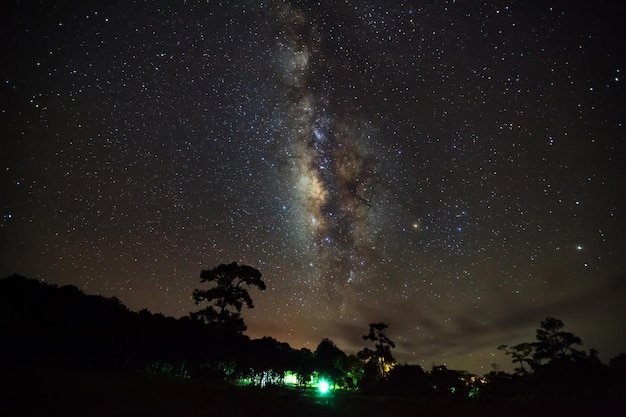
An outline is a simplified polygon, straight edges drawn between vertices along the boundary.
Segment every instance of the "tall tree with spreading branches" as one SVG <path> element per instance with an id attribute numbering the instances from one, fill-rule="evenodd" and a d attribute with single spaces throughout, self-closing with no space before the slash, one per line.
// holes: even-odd
<path id="1" fill-rule="evenodd" d="M 210 270 L 203 270 L 200 275 L 200 281 L 209 283 L 213 286 L 208 289 L 196 289 L 193 293 L 193 298 L 196 304 L 206 301 L 209 305 L 196 312 L 191 313 L 192 317 L 201 319 L 209 324 L 215 325 L 221 332 L 233 334 L 242 334 L 247 328 L 241 316 L 241 311 L 244 305 L 248 308 L 254 308 L 252 299 L 247 288 L 255 287 L 263 291 L 267 288 L 262 278 L 262 273 L 253 267 L 234 262 L 229 264 L 222 264 Z"/>
<path id="2" fill-rule="evenodd" d="M 366 348 L 359 352 L 359 356 L 368 363 L 376 365 L 377 373 L 376 379 L 385 378 L 390 369 L 395 365 L 395 359 L 390 350 L 395 347 L 395 343 L 386 336 L 385 332 L 388 327 L 385 323 L 380 322 L 378 323 L 369 323 L 369 333 L 361 338 L 365 340 L 374 341 L 376 350 L 374 351 Z"/>

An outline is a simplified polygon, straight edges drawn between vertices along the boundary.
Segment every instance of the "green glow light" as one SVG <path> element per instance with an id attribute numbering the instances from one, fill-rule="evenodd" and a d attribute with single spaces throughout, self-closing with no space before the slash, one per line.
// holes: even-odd
<path id="1" fill-rule="evenodd" d="M 296 385 L 298 384 L 297 376 L 295 374 L 291 373 L 288 371 L 283 379 L 283 381 L 285 384 Z"/>
<path id="2" fill-rule="evenodd" d="M 324 394 L 328 392 L 330 388 L 330 387 L 327 381 L 323 380 L 321 380 L 318 385 L 318 388 L 321 394 Z"/>

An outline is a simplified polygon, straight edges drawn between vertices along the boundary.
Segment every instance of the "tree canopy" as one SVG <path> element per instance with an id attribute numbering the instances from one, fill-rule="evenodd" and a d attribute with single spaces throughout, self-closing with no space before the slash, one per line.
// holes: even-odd
<path id="1" fill-rule="evenodd" d="M 520 365 L 514 370 L 519 374 L 527 374 L 545 368 L 546 365 L 567 362 L 585 356 L 584 352 L 577 350 L 574 346 L 582 345 L 581 339 L 572 333 L 563 330 L 564 325 L 561 320 L 548 316 L 545 320 L 541 321 L 540 326 L 536 331 L 536 342 L 523 342 L 511 347 L 504 345 L 499 346 L 499 349 L 504 351 L 507 355 L 511 356 L 513 362 Z"/>
<path id="2" fill-rule="evenodd" d="M 358 353 L 358 356 L 367 363 L 365 371 L 366 380 L 371 380 L 365 384 L 371 384 L 385 377 L 389 371 L 395 364 L 395 359 L 390 350 L 395 347 L 395 343 L 386 336 L 385 331 L 389 326 L 384 323 L 369 323 L 369 332 L 361 338 L 365 340 L 373 341 L 375 344 L 375 350 L 373 351 L 367 347 Z"/>
<path id="3" fill-rule="evenodd" d="M 210 289 L 196 289 L 193 293 L 193 298 L 196 304 L 206 301 L 210 304 L 197 312 L 192 313 L 192 317 L 199 318 L 209 324 L 213 324 L 225 332 L 239 334 L 243 333 L 246 329 L 241 313 L 244 303 L 247 308 L 254 308 L 252 299 L 246 287 L 256 287 L 261 290 L 265 290 L 266 286 L 262 279 L 262 273 L 255 268 L 247 265 L 240 265 L 236 262 L 228 264 L 222 264 L 210 270 L 203 270 L 200 275 L 200 281 L 212 284 Z"/>
<path id="4" fill-rule="evenodd" d="M 327 338 L 324 338 L 319 344 L 314 352 L 316 361 L 317 369 L 324 377 L 330 379 L 334 384 L 339 382 L 345 374 L 344 365 L 343 363 L 347 356 L 343 351 L 336 346 L 334 342 Z"/>

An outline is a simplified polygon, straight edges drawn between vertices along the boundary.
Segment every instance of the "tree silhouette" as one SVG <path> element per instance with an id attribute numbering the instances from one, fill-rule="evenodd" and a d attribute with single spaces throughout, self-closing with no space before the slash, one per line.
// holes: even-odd
<path id="1" fill-rule="evenodd" d="M 512 358 L 513 363 L 518 363 L 519 367 L 514 368 L 516 373 L 522 375 L 529 374 L 535 367 L 535 355 L 536 347 L 534 343 L 523 342 L 512 347 L 505 345 L 498 346 L 498 349 L 503 351 Z"/>
<path id="2" fill-rule="evenodd" d="M 498 347 L 512 358 L 513 362 L 519 364 L 515 371 L 517 375 L 507 384 L 517 392 L 525 392 L 529 395 L 536 396 L 550 396 L 586 398 L 593 396 L 601 396 L 600 391 L 606 391 L 606 376 L 608 371 L 598 358 L 596 350 L 592 349 L 587 353 L 575 347 L 583 344 L 581 339 L 572 333 L 563 330 L 564 325 L 561 320 L 551 317 L 547 317 L 536 331 L 536 341 L 521 343 L 512 347 L 504 345 Z M 493 373 L 490 377 L 499 377 Z M 501 377 L 500 382 L 506 382 Z"/>
<path id="3" fill-rule="evenodd" d="M 248 291 L 244 286 L 251 287 L 256 287 L 261 290 L 265 290 L 266 286 L 259 271 L 251 266 L 243 265 L 234 262 L 230 264 L 222 264 L 210 270 L 203 270 L 200 275 L 200 281 L 215 284 L 207 290 L 197 289 L 193 291 L 193 299 L 197 305 L 206 300 L 210 305 L 196 312 L 191 313 L 192 317 L 201 319 L 208 324 L 214 325 L 222 332 L 229 334 L 242 334 L 247 328 L 240 313 L 244 304 L 249 308 L 254 308 L 253 303 Z"/>
<path id="4" fill-rule="evenodd" d="M 336 346 L 334 342 L 327 338 L 324 338 L 317 347 L 314 354 L 317 364 L 317 369 L 325 378 L 329 379 L 334 384 L 338 384 L 345 374 L 344 363 L 346 358 L 346 354 Z"/>
<path id="5" fill-rule="evenodd" d="M 519 364 L 519 367 L 515 369 L 518 374 L 528 374 L 532 371 L 536 371 L 543 368 L 547 365 L 568 362 L 579 359 L 586 356 L 583 352 L 574 348 L 575 345 L 582 345 L 581 339 L 570 332 L 563 331 L 564 324 L 561 320 L 548 316 L 545 320 L 541 321 L 540 326 L 536 331 L 536 342 L 524 342 L 511 347 L 504 345 L 497 347 L 508 355 L 512 357 L 513 362 Z"/>
<path id="6" fill-rule="evenodd" d="M 311 378 L 316 369 L 316 362 L 314 354 L 307 348 L 302 348 L 295 352 L 297 353 L 294 356 L 294 370 L 297 374 L 298 382 L 301 385 L 305 385 Z"/>
<path id="7" fill-rule="evenodd" d="M 359 357 L 370 365 L 370 367 L 366 367 L 366 373 L 368 368 L 371 368 L 371 364 L 376 363 L 377 374 L 376 379 L 384 378 L 395 363 L 395 359 L 391 353 L 391 348 L 395 348 L 395 343 L 386 336 L 385 331 L 388 327 L 388 325 L 384 323 L 381 322 L 377 323 L 369 323 L 369 333 L 363 336 L 364 340 L 374 341 L 376 350 L 374 351 L 366 348 L 359 353 Z"/>
<path id="8" fill-rule="evenodd" d="M 539 329 L 537 329 L 536 336 L 537 341 L 535 344 L 535 363 L 542 364 L 547 362 L 568 360 L 581 353 L 572 346 L 577 345 L 582 345 L 581 339 L 570 332 L 563 331 L 564 323 L 560 320 L 552 317 L 548 317 L 542 321 Z"/>
<path id="9" fill-rule="evenodd" d="M 390 358 L 393 360 L 390 349 L 395 347 L 395 343 L 388 338 L 384 333 L 388 326 L 387 324 L 379 322 L 380 323 L 369 323 L 369 333 L 363 336 L 363 340 L 370 340 L 375 342 L 376 352 L 379 356 L 385 356 Z"/>
<path id="10" fill-rule="evenodd" d="M 622 376 L 626 376 L 626 353 L 621 353 L 610 359 L 609 364 L 610 367 L 614 370 L 622 374 Z"/>

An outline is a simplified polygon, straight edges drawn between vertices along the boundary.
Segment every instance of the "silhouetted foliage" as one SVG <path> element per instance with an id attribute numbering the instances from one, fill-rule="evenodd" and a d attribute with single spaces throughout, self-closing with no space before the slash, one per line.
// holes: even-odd
<path id="1" fill-rule="evenodd" d="M 360 387 L 364 388 L 366 387 L 370 388 L 375 386 L 381 379 L 384 379 L 391 368 L 395 364 L 395 360 L 391 352 L 391 348 L 395 348 L 395 343 L 386 336 L 385 331 L 389 326 L 384 323 L 369 323 L 369 332 L 361 338 L 365 340 L 374 341 L 376 350 L 372 351 L 370 348 L 365 348 L 358 353 L 358 357 L 365 363 L 363 376 L 360 381 Z"/>
<path id="2" fill-rule="evenodd" d="M 329 339 L 325 338 L 318 345 L 314 354 L 315 356 L 316 370 L 326 379 L 333 384 L 345 385 L 344 376 L 346 372 L 344 368 L 344 362 L 346 358 L 346 354 L 340 349 Z"/>
<path id="3" fill-rule="evenodd" d="M 534 357 L 535 366 L 537 367 L 551 362 L 560 361 L 565 361 L 581 354 L 581 352 L 575 349 L 573 345 L 582 345 L 581 339 L 570 332 L 566 332 L 562 330 L 564 326 L 563 322 L 557 318 L 547 317 L 541 324 L 539 329 L 537 329 Z"/>
<path id="4" fill-rule="evenodd" d="M 378 322 L 380 323 L 369 323 L 369 333 L 363 336 L 363 339 L 366 340 L 374 341 L 376 349 L 377 354 L 390 357 L 391 353 L 390 349 L 395 347 L 395 343 L 388 338 L 384 332 L 388 328 L 387 324 Z"/>
<path id="5" fill-rule="evenodd" d="M 117 371 L 183 378 L 211 378 L 239 383 L 244 380 L 260 386 L 283 385 L 287 374 L 304 386 L 316 375 L 332 382 L 335 386 L 352 389 L 359 388 L 372 395 L 384 395 L 388 398 L 403 397 L 418 403 L 433 401 L 438 404 L 481 398 L 476 401 L 503 401 L 507 404 L 536 403 L 536 411 L 564 415 L 582 403 L 623 409 L 623 392 L 626 388 L 626 353 L 611 359 L 610 366 L 602 365 L 596 350 L 582 351 L 580 338 L 565 330 L 561 320 L 551 318 L 541 321 L 534 341 L 501 347 L 512 359 L 517 368 L 514 374 L 494 370 L 483 378 L 439 365 L 426 372 L 418 365 L 397 365 L 391 353 L 394 343 L 386 336 L 387 324 L 373 322 L 363 339 L 374 342 L 374 350 L 365 348 L 356 355 L 347 355 L 329 339 L 323 339 L 313 353 L 308 349 L 293 349 L 288 344 L 269 337 L 254 340 L 234 331 L 227 338 L 221 324 L 187 317 L 176 319 L 144 310 L 131 312 L 117 299 L 85 294 L 74 286 L 56 286 L 18 276 L 0 280 L 0 368 L 5 374 L 20 375 L 26 369 L 64 370 Z M 215 302 L 214 311 L 219 315 L 222 307 L 238 312 L 237 308 L 252 304 L 251 296 L 241 294 L 238 303 L 228 296 Z M 253 275 L 253 283 L 260 279 L 260 273 Z M 561 408 L 559 404 L 572 404 L 569 409 Z M 545 409 L 546 404 L 554 404 L 553 408 Z"/>
<path id="6" fill-rule="evenodd" d="M 430 374 L 431 388 L 433 393 L 438 396 L 450 397 L 454 395 L 456 396 L 467 397 L 470 387 L 467 381 L 469 375 L 467 372 L 448 369 L 446 365 L 433 366 Z"/>
<path id="7" fill-rule="evenodd" d="M 242 376 L 249 378 L 256 385 L 264 386 L 268 384 L 281 385 L 286 372 L 291 368 L 294 352 L 292 348 L 286 343 L 282 342 L 270 337 L 263 337 L 263 338 L 249 341 L 244 357 L 240 357 L 240 362 L 242 370 Z"/>
<path id="8" fill-rule="evenodd" d="M 175 319 L 143 310 L 137 313 L 129 311 L 118 299 L 85 294 L 73 286 L 59 287 L 15 275 L 0 281 L 0 331 L 4 339 L 0 346 L 0 365 L 6 367 L 54 367 L 78 369 L 98 369 L 119 370 L 188 376 L 190 364 L 202 361 L 207 355 L 211 335 L 206 326 L 189 318 Z"/>
<path id="9" fill-rule="evenodd" d="M 108 299 L 100 296 L 85 295 L 74 286 L 57 287 L 15 275 L 0 281 L 0 324 L 3 337 L 0 349 L 4 350 L 2 357 L 4 364 L 47 363 L 53 357 L 56 364 L 68 367 L 119 367 L 124 363 L 130 329 L 123 320 L 131 313 L 115 298 Z"/>
<path id="10" fill-rule="evenodd" d="M 616 356 L 610 359 L 609 364 L 609 365 L 612 369 L 618 373 L 621 373 L 626 379 L 626 353 L 621 353 Z"/>
<path id="11" fill-rule="evenodd" d="M 208 324 L 214 325 L 225 334 L 242 334 L 246 329 L 241 313 L 244 303 L 248 309 L 254 307 L 252 299 L 244 285 L 248 287 L 256 287 L 261 290 L 265 290 L 266 286 L 259 271 L 251 266 L 243 265 L 234 262 L 230 264 L 222 264 L 210 270 L 202 270 L 200 277 L 201 282 L 207 282 L 215 285 L 207 290 L 196 289 L 193 293 L 193 298 L 196 304 L 206 301 L 213 304 L 193 313 L 192 317 L 201 319 Z"/>
<path id="12" fill-rule="evenodd" d="M 295 352 L 294 356 L 293 369 L 296 372 L 299 384 L 302 385 L 306 384 L 311 378 L 313 374 L 316 370 L 316 364 L 315 357 L 313 352 L 306 348 L 302 348 Z"/>
<path id="13" fill-rule="evenodd" d="M 563 322 L 555 318 L 549 317 L 540 322 L 540 326 L 536 332 L 536 341 L 521 343 L 512 347 L 503 344 L 499 348 L 512 357 L 513 362 L 520 365 L 515 369 L 517 377 L 504 383 L 505 378 L 497 374 L 491 375 L 492 383 L 497 382 L 510 387 L 509 389 L 500 388 L 501 392 L 514 390 L 534 396 L 586 397 L 593 395 L 601 395 L 601 391 L 608 392 L 606 385 L 608 372 L 597 356 L 597 351 L 591 349 L 588 354 L 574 347 L 582 345 L 582 340 L 572 333 L 563 330 L 564 326 Z"/>
<path id="14" fill-rule="evenodd" d="M 499 346 L 498 349 L 504 351 L 506 354 L 511 356 L 514 364 L 516 363 L 520 365 L 514 369 L 517 374 L 524 375 L 530 373 L 535 367 L 535 360 L 534 355 L 535 351 L 535 347 L 533 343 L 524 342 L 511 347 L 504 345 Z"/>
<path id="15" fill-rule="evenodd" d="M 401 364 L 396 366 L 390 370 L 386 382 L 381 388 L 381 392 L 399 396 L 413 398 L 423 398 L 429 395 L 430 390 L 429 383 L 430 379 L 428 374 L 424 371 L 422 367 L 418 365 Z"/>
<path id="16" fill-rule="evenodd" d="M 364 374 L 364 370 L 363 363 L 360 358 L 356 355 L 348 355 L 344 360 L 344 367 L 345 371 L 344 380 L 344 388 L 352 390 L 357 389 L 359 385 L 359 381 L 363 379 Z"/>

